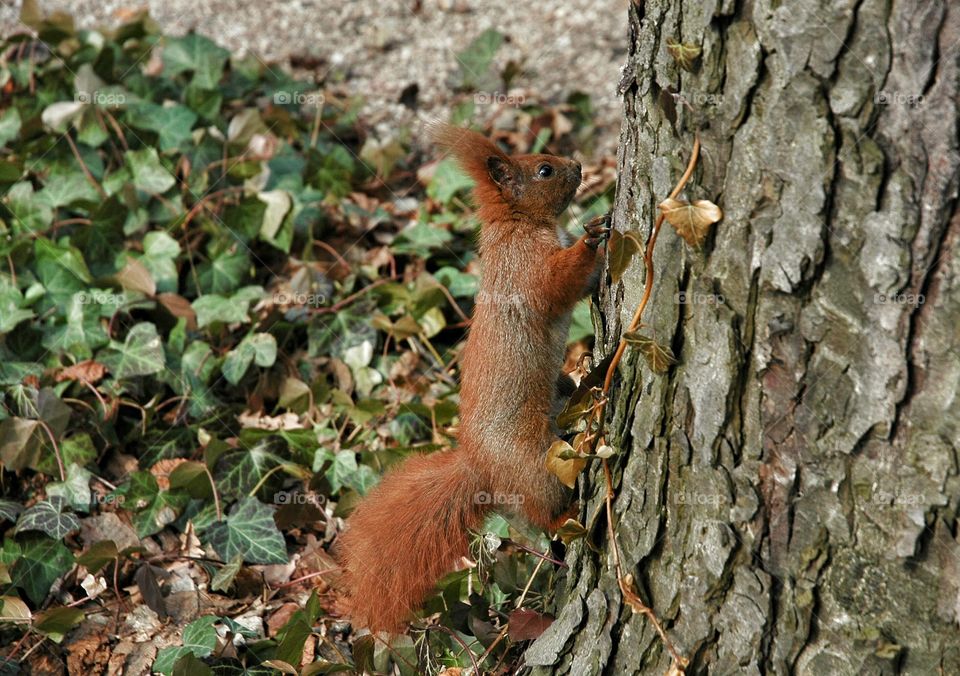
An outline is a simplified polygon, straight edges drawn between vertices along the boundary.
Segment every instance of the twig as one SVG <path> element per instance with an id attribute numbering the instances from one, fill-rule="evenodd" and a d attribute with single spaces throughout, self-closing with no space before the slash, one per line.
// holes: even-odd
<path id="1" fill-rule="evenodd" d="M 202 465 L 210 483 L 213 494 L 217 519 L 218 522 L 223 520 L 221 506 L 215 480 L 206 462 L 203 462 Z"/>
<path id="2" fill-rule="evenodd" d="M 479 675 L 481 673 L 475 656 L 467 644 L 453 631 L 442 625 L 437 624 L 435 627 L 448 634 L 466 651 L 470 658 L 475 674 Z"/>
<path id="3" fill-rule="evenodd" d="M 72 152 L 75 157 L 88 181 L 95 188 L 102 198 L 106 199 L 108 196 L 106 192 L 100 184 L 96 180 L 83 160 L 76 145 L 69 133 L 64 135 L 70 147 Z"/>
<path id="4" fill-rule="evenodd" d="M 45 421 L 37 419 L 37 421 L 47 434 L 53 446 L 61 479 L 61 481 L 66 481 L 66 477 L 63 462 L 58 443 L 49 425 Z"/>
<path id="5" fill-rule="evenodd" d="M 391 275 L 391 277 L 383 278 L 377 280 L 331 306 L 317 308 L 313 311 L 317 314 L 324 314 L 335 313 L 344 307 L 350 304 L 358 298 L 375 288 L 391 281 L 395 281 L 396 277 Z"/>
<path id="6" fill-rule="evenodd" d="M 349 272 L 350 266 L 348 262 L 344 259 L 340 253 L 335 250 L 332 246 L 321 240 L 314 239 L 313 243 L 321 247 L 333 256 L 339 264 L 343 266 L 346 271 Z"/>

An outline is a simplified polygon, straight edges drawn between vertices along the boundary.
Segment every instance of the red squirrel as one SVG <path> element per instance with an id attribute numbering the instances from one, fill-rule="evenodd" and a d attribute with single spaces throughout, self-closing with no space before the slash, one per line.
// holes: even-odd
<path id="1" fill-rule="evenodd" d="M 582 180 L 580 163 L 548 154 L 508 155 L 480 133 L 446 125 L 435 125 L 431 133 L 436 144 L 450 153 L 475 182 L 473 193 L 481 225 L 479 253 L 483 265 L 480 288 L 462 358 L 459 429 L 456 448 L 408 458 L 383 478 L 350 517 L 336 549 L 344 571 L 345 609 L 355 625 L 398 632 L 446 573 L 468 552 L 469 531 L 479 529 L 487 512 L 506 505 L 536 525 L 549 531 L 561 525 L 573 494 L 546 467 L 546 455 L 558 432 L 554 423 L 560 388 L 570 394 L 572 381 L 561 373 L 571 310 L 588 293 L 598 270 L 598 248 L 610 233 L 606 216 L 587 223 L 585 236 L 566 247 L 557 219 L 571 202 Z"/>

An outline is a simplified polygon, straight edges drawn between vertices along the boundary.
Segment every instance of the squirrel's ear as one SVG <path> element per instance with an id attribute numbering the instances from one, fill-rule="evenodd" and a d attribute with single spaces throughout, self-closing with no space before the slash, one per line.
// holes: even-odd
<path id="1" fill-rule="evenodd" d="M 507 160 L 495 155 L 487 158 L 486 162 L 489 175 L 493 182 L 503 189 L 509 189 L 512 191 L 517 181 L 516 170 L 515 166 Z"/>

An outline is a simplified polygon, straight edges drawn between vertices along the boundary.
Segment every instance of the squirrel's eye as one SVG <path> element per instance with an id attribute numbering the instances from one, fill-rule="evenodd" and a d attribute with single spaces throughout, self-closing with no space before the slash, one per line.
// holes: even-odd
<path id="1" fill-rule="evenodd" d="M 546 178 L 550 177 L 553 173 L 553 168 L 548 164 L 544 164 L 539 167 L 538 171 L 538 175 L 542 178 Z"/>

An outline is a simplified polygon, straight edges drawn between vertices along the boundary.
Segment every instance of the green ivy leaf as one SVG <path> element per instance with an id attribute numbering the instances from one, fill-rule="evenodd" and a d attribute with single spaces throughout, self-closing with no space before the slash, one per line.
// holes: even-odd
<path id="1" fill-rule="evenodd" d="M 220 456 L 215 465 L 214 474 L 219 491 L 226 498 L 237 498 L 249 494 L 265 477 L 270 471 L 282 462 L 281 458 L 272 452 L 270 442 L 263 441 L 248 449 L 243 448 L 227 452 Z"/>
<path id="2" fill-rule="evenodd" d="M 17 517 L 23 508 L 20 504 L 9 500 L 0 499 L 0 522 L 7 521 L 12 523 L 16 522 Z"/>
<path id="3" fill-rule="evenodd" d="M 172 187 L 176 182 L 175 177 L 161 164 L 156 148 L 145 148 L 137 151 L 126 151 L 125 160 L 132 173 L 134 186 L 141 191 L 154 194 L 162 194 Z"/>
<path id="4" fill-rule="evenodd" d="M 250 259 L 245 251 L 239 248 L 235 250 L 225 251 L 214 256 L 211 260 L 200 267 L 198 273 L 201 291 L 205 294 L 227 294 L 236 290 L 249 275 L 250 265 Z"/>
<path id="5" fill-rule="evenodd" d="M 111 341 L 109 350 L 100 356 L 99 360 L 106 365 L 117 379 L 123 379 L 138 376 L 152 375 L 165 369 L 165 359 L 162 342 L 154 325 L 149 322 L 142 322 L 131 327 L 123 343 Z"/>
<path id="6" fill-rule="evenodd" d="M 183 645 L 164 648 L 159 651 L 153 666 L 153 671 L 165 674 L 171 674 L 175 663 L 184 655 L 191 654 L 195 657 L 205 657 L 210 655 L 217 646 L 217 633 L 214 625 L 219 619 L 214 616 L 204 616 L 188 624 L 183 631 Z"/>
<path id="7" fill-rule="evenodd" d="M 80 524 L 76 515 L 62 511 L 67 505 L 67 501 L 61 496 L 55 495 L 28 508 L 20 516 L 14 533 L 19 533 L 27 531 L 41 531 L 55 540 L 61 540 L 72 531 L 79 530 Z"/>
<path id="8" fill-rule="evenodd" d="M 0 146 L 5 146 L 12 140 L 18 136 L 21 128 L 21 120 L 17 107 L 11 106 L 0 115 Z"/>
<path id="9" fill-rule="evenodd" d="M 437 164 L 427 189 L 427 195 L 444 204 L 449 204 L 455 195 L 474 186 L 473 180 L 461 170 L 455 160 L 447 158 Z"/>
<path id="10" fill-rule="evenodd" d="M 273 365 L 276 359 L 277 351 L 276 339 L 271 335 L 266 333 L 254 333 L 246 336 L 236 348 L 227 353 L 222 366 L 222 372 L 226 380 L 234 385 L 238 384 L 253 362 L 262 367 L 269 367 Z"/>
<path id="11" fill-rule="evenodd" d="M 162 57 L 164 66 L 164 74 L 171 77 L 187 71 L 193 71 L 191 85 L 204 89 L 217 89 L 226 62 L 229 57 L 229 52 L 216 44 L 208 38 L 194 33 L 177 38 L 168 38 L 164 45 Z"/>
<path id="12" fill-rule="evenodd" d="M 255 498 L 247 496 L 241 499 L 233 508 L 230 514 L 225 520 L 213 524 L 206 530 L 206 538 L 223 560 L 229 560 L 239 555 L 248 563 L 261 564 L 285 563 L 288 559 L 285 542 L 273 519 L 273 509 L 265 505 Z"/>
<path id="13" fill-rule="evenodd" d="M 490 27 L 477 37 L 462 51 L 458 53 L 456 57 L 459 65 L 459 82 L 464 89 L 480 89 L 495 81 L 489 73 L 494 58 L 504 40 L 504 34 Z"/>
<path id="14" fill-rule="evenodd" d="M 103 540 L 95 543 L 85 552 L 77 558 L 77 563 L 87 568 L 90 573 L 98 573 L 103 567 L 119 558 L 120 554 L 114 541 L 110 540 Z"/>
<path id="15" fill-rule="evenodd" d="M 6 275 L 0 275 L 0 334 L 8 333 L 20 323 L 35 316 L 34 312 L 27 307 L 27 303 L 21 292 L 9 279 Z"/>
<path id="16" fill-rule="evenodd" d="M 60 498 L 75 511 L 86 513 L 90 511 L 92 493 L 89 485 L 92 475 L 90 471 L 74 463 L 69 463 L 65 469 L 67 477 L 65 482 L 51 482 L 46 485 L 47 496 Z"/>
<path id="17" fill-rule="evenodd" d="M 66 634 L 84 619 L 84 612 L 78 608 L 62 606 L 49 609 L 37 617 L 33 625 L 33 629 L 45 635 L 56 643 L 60 643 Z"/>
<path id="18" fill-rule="evenodd" d="M 203 328 L 217 322 L 229 324 L 249 322 L 248 309 L 252 301 L 262 298 L 264 292 L 261 286 L 248 286 L 242 288 L 231 296 L 227 297 L 216 294 L 207 294 L 196 299 L 192 304 L 197 316 L 197 323 L 199 328 Z"/>
<path id="19" fill-rule="evenodd" d="M 13 564 L 10 573 L 13 585 L 23 589 L 31 600 L 36 604 L 41 604 L 55 581 L 71 569 L 74 563 L 73 556 L 60 540 L 56 540 L 40 535 L 33 535 L 22 540 L 19 556 Z"/>
<path id="20" fill-rule="evenodd" d="M 242 555 L 237 554 L 226 564 L 218 570 L 211 580 L 211 591 L 218 591 L 227 592 L 241 568 L 243 562 Z"/>
<path id="21" fill-rule="evenodd" d="M 191 131 L 198 118 L 192 110 L 182 105 L 162 106 L 149 103 L 142 103 L 133 108 L 127 117 L 129 125 L 135 128 L 154 132 L 158 134 L 159 147 L 161 152 L 166 152 L 177 149 L 185 143 L 191 140 Z"/>

